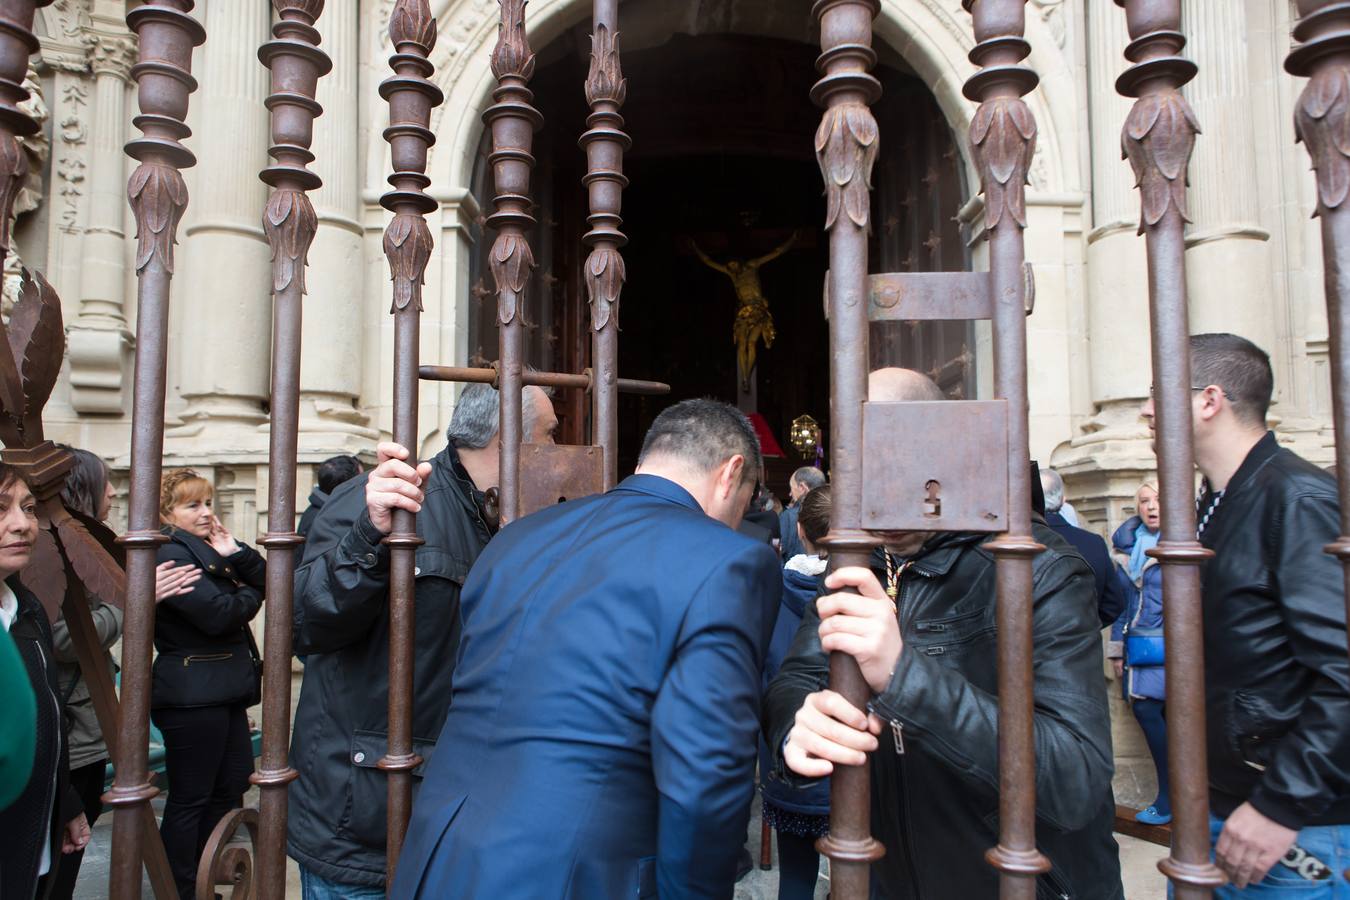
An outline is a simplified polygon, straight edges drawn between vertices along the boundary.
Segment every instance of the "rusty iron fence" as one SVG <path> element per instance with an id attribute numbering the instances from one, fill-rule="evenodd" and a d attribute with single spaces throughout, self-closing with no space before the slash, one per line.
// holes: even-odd
<path id="1" fill-rule="evenodd" d="M 996 533 L 999 712 L 999 837 L 985 858 L 998 872 L 1003 900 L 1030 900 L 1049 862 L 1036 849 L 1030 561 L 1044 548 L 1031 538 L 1026 325 L 1034 291 L 1024 249 L 1027 174 L 1035 151 L 1036 122 L 1024 96 L 1035 89 L 1023 0 L 962 0 L 973 21 L 969 156 L 979 177 L 989 264 L 986 273 L 868 273 L 872 169 L 882 137 L 869 107 L 881 97 L 872 35 L 880 0 L 817 0 L 821 76 L 811 95 L 824 111 L 814 140 L 827 200 L 833 518 L 827 541 L 836 565 L 866 565 L 883 532 L 978 529 Z M 617 0 L 594 0 L 590 67 L 582 90 L 591 110 L 581 145 L 590 213 L 584 279 L 590 303 L 593 367 L 579 374 L 536 372 L 525 366 L 523 338 L 531 273 L 533 133 L 544 126 L 528 85 L 535 65 L 526 29 L 526 0 L 501 0 L 493 104 L 486 112 L 496 191 L 490 264 L 497 291 L 501 361 L 490 369 L 419 365 L 420 290 L 434 244 L 426 218 L 438 205 L 426 192 L 431 110 L 443 101 L 430 60 L 437 28 L 427 0 L 397 0 L 390 11 L 391 75 L 379 87 L 389 109 L 390 185 L 380 202 L 392 215 L 383 238 L 393 285 L 394 347 L 393 438 L 416 452 L 419 380 L 491 383 L 501 392 L 501 515 L 507 521 L 562 498 L 607 489 L 617 481 L 617 393 L 665 394 L 667 385 L 618 377 L 618 311 L 623 285 L 624 101 Z M 0 434 L 5 460 L 23 468 L 40 502 L 41 533 L 34 567 L 49 614 L 65 613 L 114 762 L 111 898 L 139 898 L 143 865 L 160 900 L 175 893 L 149 801 L 158 793 L 147 770 L 154 594 L 170 295 L 177 227 L 189 200 L 181 170 L 196 164 L 185 140 L 193 51 L 207 39 L 187 0 L 147 0 L 126 15 L 139 40 L 137 137 L 125 149 L 138 164 L 127 187 L 135 222 L 138 305 L 128 531 L 118 539 L 59 502 L 70 457 L 43 437 L 41 412 L 58 375 L 63 346 L 59 298 L 41 276 L 25 271 L 20 299 L 0 335 Z M 1130 37 L 1117 90 L 1135 101 L 1122 130 L 1122 148 L 1137 178 L 1147 259 L 1163 528 L 1158 548 L 1167 602 L 1170 771 L 1175 812 L 1171 853 L 1159 866 L 1185 900 L 1208 897 L 1224 878 L 1209 860 L 1200 565 L 1210 554 L 1195 539 L 1185 280 L 1186 172 L 1199 128 L 1181 88 L 1202 73 L 1184 55 L 1180 0 L 1120 0 Z M 273 337 L 262 760 L 253 780 L 261 789 L 260 810 L 237 810 L 217 826 L 198 872 L 197 896 L 208 899 L 223 885 L 274 900 L 284 897 L 289 738 L 292 581 L 300 539 L 294 531 L 301 325 L 306 257 L 318 224 L 307 193 L 321 185 L 309 168 L 318 79 L 331 68 L 315 28 L 324 0 L 273 0 L 275 25 L 258 58 L 271 72 L 271 157 L 260 176 L 271 188 L 262 218 L 273 261 Z M 1297 136 L 1312 157 L 1325 265 L 1342 535 L 1325 550 L 1350 568 L 1350 354 L 1350 262 L 1350 149 L 1342 138 L 1350 118 L 1350 5 L 1334 0 L 1300 0 L 1287 71 L 1309 79 L 1296 107 Z M 931 407 L 867 401 L 868 320 L 987 319 L 993 324 L 994 398 Z M 379 767 L 388 774 L 388 871 L 392 878 L 411 810 L 412 770 L 413 577 L 418 539 L 415 515 L 398 511 L 391 536 L 389 744 Z M 10 252 L 13 204 L 25 171 L 19 139 L 38 127 L 20 108 L 36 10 L 51 0 L 0 1 L 0 261 Z M 870 834 L 868 770 L 861 767 L 835 773 L 830 832 L 819 844 L 832 863 L 832 896 L 853 900 L 868 897 L 868 865 L 886 851 Z M 533 445 L 523 432 L 522 393 L 530 385 L 586 390 L 592 397 L 592 446 Z M 125 608 L 121 700 L 102 666 L 86 600 L 89 592 Z M 869 692 L 852 658 L 832 655 L 831 686 L 861 707 Z M 958 427 L 980 452 L 940 454 L 938 441 Z M 903 308 L 875 302 L 887 290 L 904 296 Z M 910 453 L 890 454 L 901 435 Z"/>

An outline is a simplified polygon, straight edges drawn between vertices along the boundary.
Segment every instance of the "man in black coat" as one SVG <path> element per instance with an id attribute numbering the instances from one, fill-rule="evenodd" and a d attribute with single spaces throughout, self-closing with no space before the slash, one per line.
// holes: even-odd
<path id="1" fill-rule="evenodd" d="M 300 518 L 296 530 L 302 537 L 308 533 L 323 506 L 339 486 L 361 474 L 364 468 L 355 456 L 343 455 L 329 458 L 319 465 L 316 472 L 316 484 L 309 496 L 309 505 Z"/>
<path id="2" fill-rule="evenodd" d="M 1350 845 L 1350 662 L 1347 658 L 1345 591 L 1341 564 L 1323 550 L 1341 534 L 1336 481 L 1332 476 L 1277 444 L 1265 421 L 1274 386 L 1269 357 L 1251 342 L 1230 334 L 1201 334 L 1190 338 L 1192 421 L 1196 464 L 1205 478 L 1197 518 L 1201 543 L 1216 554 L 1205 566 L 1202 583 L 1211 829 L 1217 863 L 1232 882 L 1215 897 L 1258 895 L 1262 897 L 1330 896 L 1345 867 L 1345 848 Z M 1142 411 L 1152 430 L 1155 412 L 1150 398 Z"/>
<path id="3" fill-rule="evenodd" d="M 1114 575 L 1114 565 L 1105 542 L 1100 536 L 1070 523 L 1060 514 L 1064 503 L 1064 483 L 1058 472 L 1049 468 L 1039 471 L 1045 506 L 1045 520 L 1049 528 L 1062 537 L 1086 560 L 1093 570 L 1097 601 L 1098 616 L 1103 626 L 1112 624 L 1125 609 L 1126 599 L 1119 581 Z"/>
<path id="4" fill-rule="evenodd" d="M 826 582 L 827 592 L 855 588 L 859 593 L 832 593 L 809 605 L 788 656 L 764 698 L 765 735 L 784 777 L 808 780 L 829 776 L 836 765 L 859 765 L 871 754 L 872 833 L 886 846 L 886 855 L 872 866 L 873 883 L 887 900 L 996 897 L 998 873 L 984 862 L 984 853 L 998 842 L 998 701 L 995 563 L 985 544 L 992 535 L 905 533 L 888 539 L 885 590 L 873 570 L 857 568 L 838 569 Z M 1032 536 L 1047 547 L 1032 560 L 1035 693 L 1037 845 L 1053 865 L 1039 880 L 1036 895 L 1093 900 L 1123 900 L 1118 851 L 1113 837 L 1112 754 L 1101 645 L 1091 570 L 1067 543 L 1037 521 Z M 829 650 L 854 655 L 872 692 L 866 713 L 827 688 Z M 873 373 L 868 392 L 872 400 L 932 400 L 938 388 L 919 373 L 891 369 Z"/>
<path id="5" fill-rule="evenodd" d="M 406 449 L 394 444 L 380 444 L 377 468 L 342 485 L 325 504 L 308 536 L 302 562 L 295 575 L 295 652 L 306 655 L 306 669 L 295 718 L 290 761 L 300 775 L 291 787 L 287 853 L 297 861 L 306 892 L 348 898 L 383 897 L 386 872 L 387 782 L 377 765 L 386 752 L 389 648 L 389 550 L 381 541 L 391 531 L 394 508 L 417 512 L 417 533 L 426 542 L 417 548 L 413 718 L 414 750 L 429 762 L 446 714 L 460 635 L 459 595 L 467 573 L 493 533 L 482 508 L 484 492 L 497 485 L 499 393 L 487 385 L 469 385 L 461 395 L 448 429 L 448 446 L 431 460 L 414 465 Z M 550 443 L 558 422 L 547 394 L 531 386 L 523 396 L 524 435 L 532 443 Z"/>

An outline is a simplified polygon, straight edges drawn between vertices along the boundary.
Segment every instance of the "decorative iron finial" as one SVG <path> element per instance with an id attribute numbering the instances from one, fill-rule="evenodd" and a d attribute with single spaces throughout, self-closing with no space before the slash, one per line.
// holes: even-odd
<path id="1" fill-rule="evenodd" d="M 535 57 L 529 45 L 525 24 L 525 10 L 528 0 L 499 0 L 500 16 L 498 39 L 490 58 L 492 72 L 499 82 L 509 79 L 516 79 L 527 83 L 533 76 Z"/>
<path id="2" fill-rule="evenodd" d="M 843 214 L 855 227 L 866 230 L 870 227 L 870 195 L 873 169 L 880 147 L 879 129 L 869 106 L 881 96 L 881 85 L 869 72 L 876 62 L 876 54 L 870 45 L 870 17 L 867 43 L 844 40 L 832 41 L 817 60 L 817 67 L 824 75 L 812 88 L 812 101 L 826 108 L 814 139 L 816 157 L 824 179 L 827 202 L 826 231 L 834 228 Z M 830 0 L 818 0 L 812 13 L 822 21 L 832 7 L 841 5 Z M 880 11 L 880 0 L 860 0 L 873 18 Z"/>
<path id="3" fill-rule="evenodd" d="M 1292 33 L 1299 44 L 1288 56 L 1285 67 L 1291 74 L 1310 79 L 1299 96 L 1295 111 L 1296 136 L 1309 153 L 1316 176 L 1318 203 L 1313 216 L 1323 215 L 1342 206 L 1350 192 L 1350 67 L 1329 61 L 1332 56 L 1350 51 L 1350 6 L 1318 0 L 1298 0 L 1299 20 Z"/>

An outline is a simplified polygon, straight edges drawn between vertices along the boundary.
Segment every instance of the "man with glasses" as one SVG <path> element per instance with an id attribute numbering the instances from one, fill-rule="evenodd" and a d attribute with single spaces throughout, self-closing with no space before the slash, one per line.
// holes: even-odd
<path id="1" fill-rule="evenodd" d="M 1192 409 L 1195 461 L 1204 478 L 1197 510 L 1200 542 L 1216 552 L 1203 571 L 1203 601 L 1211 829 L 1216 861 L 1232 883 L 1214 893 L 1217 898 L 1255 897 L 1350 898 L 1350 884 L 1342 873 L 1350 863 L 1350 662 L 1348 658 L 1343 577 L 1340 563 L 1322 550 L 1339 535 L 1339 506 L 1334 477 L 1279 445 L 1265 423 L 1274 387 L 1269 356 L 1248 340 L 1229 334 L 1204 334 L 1191 337 Z M 1151 430 L 1155 427 L 1152 397 L 1141 411 Z"/>

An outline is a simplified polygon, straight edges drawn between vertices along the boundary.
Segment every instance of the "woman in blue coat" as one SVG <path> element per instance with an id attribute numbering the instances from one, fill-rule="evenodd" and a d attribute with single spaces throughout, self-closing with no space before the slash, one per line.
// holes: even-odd
<path id="1" fill-rule="evenodd" d="M 773 759 L 761 735 L 759 768 L 761 781 L 764 819 L 776 831 L 779 856 L 779 900 L 812 900 L 819 870 L 819 857 L 814 847 L 815 840 L 827 833 L 829 821 L 829 779 L 824 779 L 802 788 L 792 787 L 774 769 Z M 783 590 L 780 608 L 765 660 L 762 685 L 766 690 L 788 653 L 807 606 L 816 599 L 827 564 L 823 551 L 818 551 L 817 544 L 828 530 L 831 506 L 829 485 L 812 489 L 800 500 L 796 527 L 804 552 L 786 561 L 783 572 Z"/>
<path id="2" fill-rule="evenodd" d="M 1117 564 L 1115 574 L 1127 599 L 1126 609 L 1112 626 L 1108 655 L 1122 684 L 1123 693 L 1142 729 L 1157 772 L 1158 794 L 1153 804 L 1138 813 L 1135 818 L 1142 823 L 1159 825 L 1171 822 L 1167 761 L 1167 744 L 1165 718 L 1165 674 L 1161 662 L 1155 665 L 1130 664 L 1125 651 L 1126 639 L 1132 631 L 1161 629 L 1163 623 L 1162 568 L 1145 552 L 1158 544 L 1161 512 L 1155 485 L 1145 484 L 1139 488 L 1136 497 L 1137 515 L 1126 521 L 1113 535 L 1112 542 Z"/>

